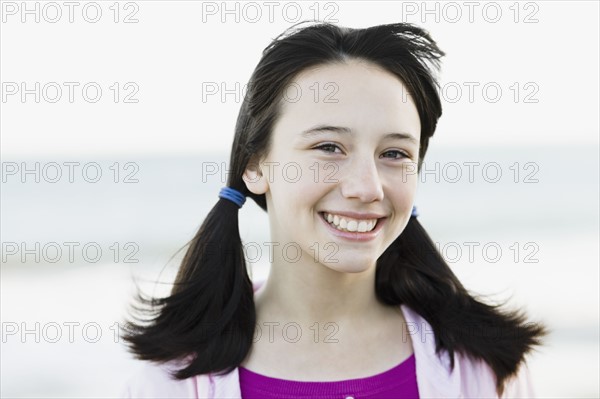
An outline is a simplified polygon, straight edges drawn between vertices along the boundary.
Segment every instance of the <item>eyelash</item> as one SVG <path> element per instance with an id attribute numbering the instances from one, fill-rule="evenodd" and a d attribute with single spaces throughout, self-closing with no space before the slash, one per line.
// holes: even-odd
<path id="1" fill-rule="evenodd" d="M 330 151 L 325 151 L 324 148 L 329 148 L 333 147 L 339 149 L 339 146 L 336 145 L 331 143 L 326 143 L 313 148 L 318 149 L 319 149 L 327 153 L 334 153 Z M 396 150 L 389 150 L 384 152 L 384 154 L 386 153 L 393 152 L 398 153 L 403 156 L 399 158 L 395 157 L 390 159 L 402 159 L 402 157 L 403 157 L 406 158 L 410 158 L 409 154 L 405 152 Z"/>

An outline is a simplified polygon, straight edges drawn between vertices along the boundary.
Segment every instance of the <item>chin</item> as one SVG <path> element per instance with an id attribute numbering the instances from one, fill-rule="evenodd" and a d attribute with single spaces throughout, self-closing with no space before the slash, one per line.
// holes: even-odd
<path id="1" fill-rule="evenodd" d="M 371 268 L 368 266 L 364 266 L 369 264 L 368 262 L 362 263 L 356 263 L 355 259 L 351 262 L 343 262 L 341 259 L 338 263 L 328 262 L 322 262 L 322 264 L 330 269 L 340 273 L 363 273 L 369 270 Z"/>

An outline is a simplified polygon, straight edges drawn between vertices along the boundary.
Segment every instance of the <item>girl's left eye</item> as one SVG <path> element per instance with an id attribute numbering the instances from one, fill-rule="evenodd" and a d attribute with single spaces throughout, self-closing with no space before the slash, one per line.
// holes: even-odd
<path id="1" fill-rule="evenodd" d="M 406 153 L 401 151 L 395 150 L 390 150 L 383 153 L 384 157 L 387 154 L 392 154 L 392 156 L 390 158 L 394 159 L 409 158 L 411 157 Z"/>

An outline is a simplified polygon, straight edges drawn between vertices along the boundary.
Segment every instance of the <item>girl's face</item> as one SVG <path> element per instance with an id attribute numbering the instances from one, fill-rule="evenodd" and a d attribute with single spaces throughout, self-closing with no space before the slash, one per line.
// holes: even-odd
<path id="1" fill-rule="evenodd" d="M 342 64 L 328 64 L 302 71 L 288 88 L 282 101 L 281 112 L 272 132 L 270 152 L 259 161 L 260 171 L 258 175 L 255 168 L 247 168 L 244 179 L 251 192 L 266 195 L 274 251 L 290 262 L 319 264 L 336 271 L 353 273 L 365 271 L 374 266 L 379 257 L 404 229 L 409 220 L 417 185 L 417 166 L 420 136 L 420 122 L 417 110 L 404 84 L 394 75 L 371 63 L 354 59 Z"/>

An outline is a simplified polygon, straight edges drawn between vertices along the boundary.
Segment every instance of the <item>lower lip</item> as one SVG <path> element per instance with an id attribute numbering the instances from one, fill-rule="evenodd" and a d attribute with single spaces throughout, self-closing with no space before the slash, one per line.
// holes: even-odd
<path id="1" fill-rule="evenodd" d="M 324 219 L 324 214 L 320 213 L 319 217 L 326 226 L 331 233 L 339 237 L 353 241 L 358 241 L 358 242 L 374 240 L 377 236 L 385 223 L 386 218 L 378 219 L 377 223 L 374 229 L 368 232 L 354 232 L 342 231 L 337 229 Z"/>

